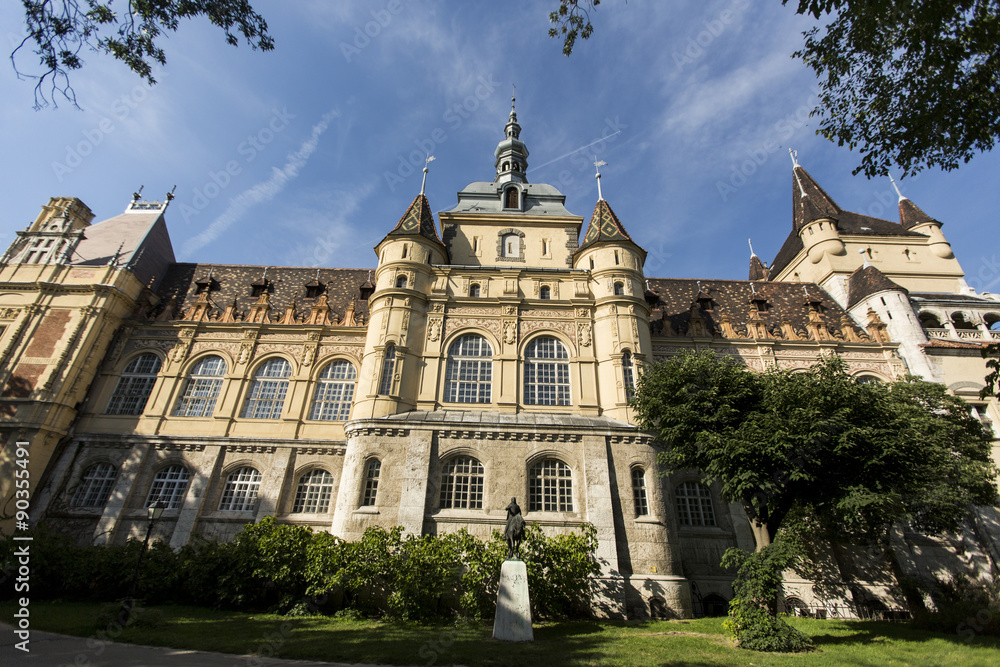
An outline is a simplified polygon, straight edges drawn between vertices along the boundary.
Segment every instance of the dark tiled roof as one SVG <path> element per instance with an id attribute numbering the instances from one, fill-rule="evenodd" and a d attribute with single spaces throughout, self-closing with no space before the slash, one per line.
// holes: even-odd
<path id="1" fill-rule="evenodd" d="M 710 310 L 703 308 L 699 310 L 710 335 L 723 335 L 722 322 L 725 317 L 738 334 L 746 334 L 751 314 L 761 319 L 773 338 L 786 338 L 780 329 L 785 320 L 804 340 L 810 312 L 809 300 L 818 303 L 822 325 L 836 336 L 841 330 L 842 318 L 849 315 L 816 283 L 791 283 L 661 278 L 650 278 L 648 291 L 657 294 L 656 302 L 648 298 L 654 310 L 651 317 L 654 335 L 666 335 L 670 329 L 677 334 L 684 334 L 689 330 L 692 305 L 700 291 L 710 298 Z M 758 312 L 753 298 L 766 300 L 766 311 Z M 866 337 L 866 332 L 851 321 L 852 327 L 859 338 Z"/>
<path id="2" fill-rule="evenodd" d="M 895 283 L 874 266 L 868 265 L 855 270 L 848 279 L 848 310 L 867 297 L 879 292 L 889 290 L 897 290 L 907 294 L 906 289 Z"/>
<path id="3" fill-rule="evenodd" d="M 638 247 L 628 234 L 608 203 L 601 198 L 596 205 L 585 234 L 583 241 L 576 252 L 578 253 L 588 247 L 601 242 L 628 242 Z"/>
<path id="4" fill-rule="evenodd" d="M 935 220 L 925 213 L 910 200 L 904 197 L 900 199 L 899 204 L 900 217 L 901 225 L 907 230 L 918 224 L 926 222 L 936 222 L 942 224 Z"/>
<path id="5" fill-rule="evenodd" d="M 767 269 L 762 260 L 755 254 L 751 256 L 749 271 L 749 280 L 755 281 L 760 280 L 767 280 Z"/>
<path id="6" fill-rule="evenodd" d="M 802 227 L 819 218 L 829 218 L 836 221 L 838 232 L 843 236 L 903 236 L 920 237 L 925 235 L 908 231 L 907 227 L 898 223 L 844 210 L 822 189 L 802 167 L 796 166 L 793 171 L 793 229 L 772 262 L 768 276 L 773 280 L 804 248 L 798 234 Z"/>
<path id="7" fill-rule="evenodd" d="M 433 216 L 427 199 L 425 195 L 419 193 L 395 227 L 387 236 L 408 235 L 419 235 L 431 240 L 444 247 L 444 245 L 437 232 Z"/>
<path id="8" fill-rule="evenodd" d="M 336 314 L 336 322 L 343 322 L 345 314 L 353 302 L 356 317 L 365 322 L 369 319 L 367 301 L 360 299 L 360 287 L 369 279 L 370 269 L 318 269 L 308 268 L 176 263 L 169 268 L 157 291 L 163 302 L 150 316 L 159 314 L 172 297 L 176 297 L 177 311 L 172 319 L 180 319 L 200 296 L 196 294 L 198 283 L 207 284 L 211 273 L 211 286 L 208 293 L 214 319 L 236 300 L 236 312 L 243 320 L 258 299 L 252 295 L 252 285 L 263 283 L 264 273 L 266 268 L 266 284 L 271 306 L 270 317 L 272 321 L 280 320 L 289 304 L 295 303 L 297 319 L 306 317 L 319 297 L 306 297 L 306 286 L 318 280 L 322 286 L 332 312 Z"/>

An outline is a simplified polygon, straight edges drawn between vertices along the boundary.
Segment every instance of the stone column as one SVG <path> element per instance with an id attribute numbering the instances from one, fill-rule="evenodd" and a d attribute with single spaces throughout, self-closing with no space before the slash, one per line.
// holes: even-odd
<path id="1" fill-rule="evenodd" d="M 404 529 L 404 533 L 418 536 L 422 534 L 424 517 L 426 510 L 426 500 L 433 431 L 413 429 L 409 432 L 407 451 L 405 457 L 399 507 L 398 522 Z"/>
<path id="2" fill-rule="evenodd" d="M 129 500 L 135 480 L 143 466 L 149 448 L 148 443 L 134 443 L 122 467 L 94 533 L 93 543 L 97 545 L 106 545 L 112 543 L 119 519 Z"/>

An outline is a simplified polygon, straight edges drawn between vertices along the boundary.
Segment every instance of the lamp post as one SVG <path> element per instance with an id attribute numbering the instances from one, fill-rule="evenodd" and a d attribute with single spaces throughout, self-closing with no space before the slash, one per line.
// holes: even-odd
<path id="1" fill-rule="evenodd" d="M 134 599 L 139 575 L 143 558 L 147 549 L 152 530 L 156 522 L 161 516 L 167 505 L 166 501 L 158 499 L 151 503 L 147 509 L 147 517 L 149 522 L 143 544 L 140 551 L 131 582 L 128 596 L 123 603 L 120 618 L 123 626 L 127 626 L 134 606 Z"/>

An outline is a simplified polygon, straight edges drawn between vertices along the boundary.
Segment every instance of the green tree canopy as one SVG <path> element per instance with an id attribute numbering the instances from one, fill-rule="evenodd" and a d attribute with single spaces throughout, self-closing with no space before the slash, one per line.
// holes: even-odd
<path id="1" fill-rule="evenodd" d="M 27 35 L 13 51 L 11 57 L 17 76 L 35 80 L 35 109 L 45 107 L 59 95 L 76 105 L 76 95 L 69 81 L 69 72 L 85 65 L 81 53 L 86 49 L 108 54 L 123 62 L 150 85 L 155 84 L 153 64 L 166 64 L 165 54 L 157 40 L 164 31 L 177 31 L 180 20 L 202 16 L 223 30 L 228 44 L 239 45 L 239 33 L 253 49 L 272 50 L 274 45 L 263 17 L 255 12 L 248 0 L 131 0 L 119 3 L 120 12 L 114 11 L 114 0 L 24 0 Z M 39 57 L 40 67 L 37 73 L 26 73 L 18 68 L 16 57 L 26 46 Z"/>

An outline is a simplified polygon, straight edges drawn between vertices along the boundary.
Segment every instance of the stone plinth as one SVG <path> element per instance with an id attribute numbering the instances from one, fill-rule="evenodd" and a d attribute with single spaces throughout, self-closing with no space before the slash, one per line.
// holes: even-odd
<path id="1" fill-rule="evenodd" d="M 525 563 L 520 560 L 506 560 L 502 565 L 499 583 L 497 604 L 493 635 L 494 639 L 515 642 L 533 641 L 533 637 L 530 602 Z"/>

